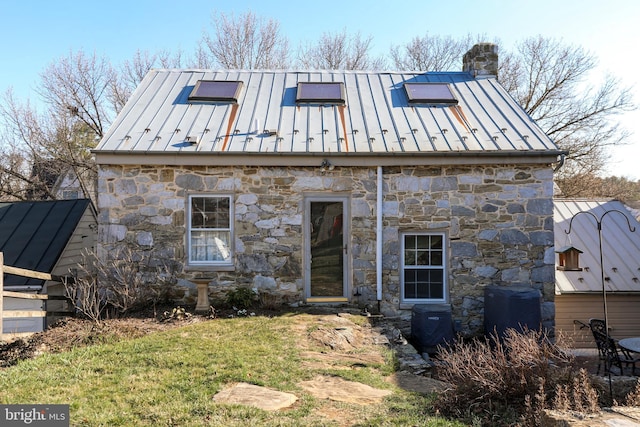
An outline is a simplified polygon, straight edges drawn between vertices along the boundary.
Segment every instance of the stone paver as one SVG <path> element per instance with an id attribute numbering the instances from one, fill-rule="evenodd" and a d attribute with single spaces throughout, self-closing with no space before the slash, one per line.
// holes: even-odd
<path id="1" fill-rule="evenodd" d="M 293 394 L 272 390 L 267 388 L 246 383 L 238 383 L 221 391 L 214 396 L 213 400 L 220 403 L 237 404 L 251 406 L 269 411 L 273 411 L 288 407 L 292 405 L 297 401 L 297 397 Z"/>
<path id="2" fill-rule="evenodd" d="M 640 407 L 615 407 L 610 409 L 605 409 L 598 413 L 594 414 L 585 414 L 573 412 L 562 412 L 550 410 L 545 411 L 541 425 L 544 427 L 640 427 Z"/>
<path id="3" fill-rule="evenodd" d="M 367 385 L 355 382 L 347 381 L 338 377 L 321 376 L 317 376 L 313 380 L 301 382 L 300 386 L 315 397 L 348 403 L 353 403 L 362 405 L 366 405 L 380 402 L 386 396 L 393 393 L 388 390 L 383 390 L 374 388 Z"/>

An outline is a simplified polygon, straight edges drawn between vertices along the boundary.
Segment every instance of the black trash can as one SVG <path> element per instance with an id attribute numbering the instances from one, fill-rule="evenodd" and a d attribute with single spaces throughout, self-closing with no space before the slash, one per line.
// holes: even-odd
<path id="1" fill-rule="evenodd" d="M 413 306 L 412 310 L 411 327 L 411 332 L 413 344 L 420 353 L 435 353 L 438 345 L 445 345 L 448 343 L 453 343 L 454 337 L 454 331 L 452 317 L 451 306 L 447 304 L 418 304 Z"/>
<path id="2" fill-rule="evenodd" d="M 489 286 L 485 288 L 484 313 L 484 321 L 485 335 L 490 336 L 496 334 L 500 339 L 504 338 L 504 334 L 507 329 L 512 328 L 520 332 L 527 330 L 541 330 L 541 294 L 539 290 L 527 287 L 517 286 L 512 287 L 494 286 Z"/>

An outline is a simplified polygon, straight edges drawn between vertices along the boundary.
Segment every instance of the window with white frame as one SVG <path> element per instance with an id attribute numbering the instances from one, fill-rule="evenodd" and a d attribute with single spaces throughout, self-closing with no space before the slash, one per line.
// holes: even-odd
<path id="1" fill-rule="evenodd" d="M 232 242 L 233 206 L 231 196 L 223 195 L 190 195 L 188 206 L 188 260 L 190 265 L 232 265 Z"/>
<path id="2" fill-rule="evenodd" d="M 407 233 L 402 235 L 402 249 L 401 272 L 402 298 L 403 302 L 446 302 L 446 249 L 444 233 Z"/>

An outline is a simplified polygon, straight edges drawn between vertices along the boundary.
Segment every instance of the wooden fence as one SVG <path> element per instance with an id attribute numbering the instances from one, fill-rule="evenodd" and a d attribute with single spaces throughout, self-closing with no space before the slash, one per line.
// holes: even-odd
<path id="1" fill-rule="evenodd" d="M 68 299 L 62 296 L 52 296 L 44 294 L 33 294 L 22 292 L 4 291 L 4 274 L 11 274 L 24 277 L 44 280 L 57 282 L 61 282 L 66 278 L 45 273 L 4 265 L 4 254 L 0 251 L 0 339 L 11 338 L 24 334 L 4 334 L 4 319 L 13 318 L 32 318 L 37 317 L 43 319 L 43 326 L 45 317 L 49 314 L 46 309 L 46 301 L 51 300 Z M 42 300 L 41 310 L 4 310 L 4 298 L 12 298 L 28 300 Z M 56 312 L 56 315 L 69 314 L 72 312 Z"/>

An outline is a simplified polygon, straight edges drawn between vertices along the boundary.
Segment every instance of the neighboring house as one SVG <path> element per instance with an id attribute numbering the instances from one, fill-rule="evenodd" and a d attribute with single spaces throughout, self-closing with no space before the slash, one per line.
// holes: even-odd
<path id="1" fill-rule="evenodd" d="M 39 200 L 56 199 L 61 200 L 90 198 L 95 197 L 95 172 L 88 170 L 82 172 L 82 179 L 77 175 L 75 170 L 67 164 L 58 160 L 41 160 L 36 162 L 32 168 L 31 177 L 38 185 L 34 185 L 28 190 L 27 194 L 28 200 Z"/>
<path id="2" fill-rule="evenodd" d="M 90 195 L 85 195 L 79 179 L 73 171 L 74 170 L 69 170 L 69 171 L 60 175 L 57 180 L 54 188 L 57 198 L 64 200 L 84 198 Z"/>
<path id="3" fill-rule="evenodd" d="M 94 152 L 98 165 L 99 248 L 109 254 L 126 245 L 159 261 L 172 260 L 180 274 L 178 294 L 186 304 L 195 302 L 195 285 L 205 283 L 214 302 L 234 287 L 247 286 L 291 304 L 351 303 L 390 315 L 409 314 L 414 304 L 450 304 L 454 320 L 464 333 L 482 332 L 484 289 L 487 284 L 531 286 L 541 290 L 545 324 L 552 327 L 554 288 L 553 241 L 553 166 L 563 154 L 497 81 L 497 46 L 485 44 L 475 46 L 465 57 L 463 72 L 270 71 L 152 70 L 147 74 Z"/>
<path id="4" fill-rule="evenodd" d="M 601 222 L 602 248 L 602 259 L 604 267 L 604 288 L 606 293 L 607 317 L 612 336 L 617 339 L 640 335 L 640 247 L 640 225 L 622 202 L 614 200 L 582 199 L 559 199 L 554 199 L 555 236 L 557 265 L 556 278 L 556 329 L 573 341 L 574 347 L 594 347 L 595 343 L 589 329 L 580 329 L 579 322 L 588 323 L 590 318 L 604 318 L 604 303 L 602 271 L 600 261 L 600 241 L 597 222 Z M 577 257 L 575 261 L 568 259 L 573 256 Z M 564 257 L 568 262 L 562 263 Z"/>
<path id="5" fill-rule="evenodd" d="M 3 252 L 5 265 L 67 277 L 82 259 L 82 251 L 95 249 L 95 245 L 97 224 L 95 210 L 90 201 L 86 199 L 71 200 L 6 202 L 0 203 L 0 252 Z M 5 274 L 4 279 L 4 290 L 53 295 L 64 295 L 64 290 L 60 283 Z M 4 319 L 3 329 L 5 333 L 42 331 L 44 326 L 42 318 Z M 24 306 L 25 303 L 40 304 L 39 300 L 26 301 L 10 298 L 4 298 L 4 309 L 37 309 Z"/>

